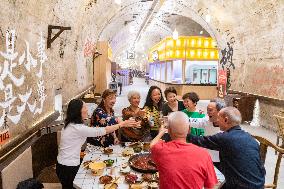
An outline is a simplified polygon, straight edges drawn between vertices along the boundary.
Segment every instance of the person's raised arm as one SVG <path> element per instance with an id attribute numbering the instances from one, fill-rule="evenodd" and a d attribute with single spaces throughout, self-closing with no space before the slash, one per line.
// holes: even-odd
<path id="1" fill-rule="evenodd" d="M 121 122 L 115 125 L 110 126 L 106 126 L 105 128 L 106 130 L 106 134 L 113 132 L 118 129 L 125 127 L 139 127 L 140 124 L 141 123 L 134 120 L 124 120 L 126 121 L 121 121 Z"/>
<path id="2" fill-rule="evenodd" d="M 159 142 L 159 141 L 162 137 L 167 131 L 168 130 L 163 127 L 161 127 L 157 136 L 152 140 L 150 144 L 150 148 L 152 148 L 155 144 Z"/>

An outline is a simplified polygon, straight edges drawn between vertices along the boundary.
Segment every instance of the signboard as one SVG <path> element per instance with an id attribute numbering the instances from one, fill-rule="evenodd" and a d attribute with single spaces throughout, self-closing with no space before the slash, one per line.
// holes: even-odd
<path id="1" fill-rule="evenodd" d="M 135 59 L 135 52 L 133 52 L 127 51 L 127 59 Z"/>
<path id="2" fill-rule="evenodd" d="M 218 92 L 217 96 L 220 98 L 224 98 L 224 97 L 226 94 L 227 77 L 227 73 L 226 70 L 219 70 L 218 73 Z"/>
<path id="3" fill-rule="evenodd" d="M 153 61 L 155 61 L 159 60 L 159 57 L 158 50 L 156 50 L 152 52 L 152 57 Z"/>

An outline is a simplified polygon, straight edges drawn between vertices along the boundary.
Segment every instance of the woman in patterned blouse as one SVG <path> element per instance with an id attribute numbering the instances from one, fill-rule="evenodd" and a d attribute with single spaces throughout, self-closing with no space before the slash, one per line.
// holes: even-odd
<path id="1" fill-rule="evenodd" d="M 130 106 L 122 110 L 122 116 L 123 120 L 127 120 L 131 118 L 141 122 L 141 128 L 124 128 L 120 129 L 121 138 L 122 142 L 144 141 L 150 131 L 148 120 L 145 116 L 145 111 L 143 110 L 139 107 L 140 101 L 140 96 L 139 92 L 135 91 L 130 91 L 128 94 L 128 99 L 130 103 Z"/>
<path id="2" fill-rule="evenodd" d="M 101 102 L 95 110 L 91 118 L 91 126 L 96 127 L 103 127 L 115 125 L 119 124 L 122 125 L 133 125 L 137 126 L 141 124 L 140 123 L 133 120 L 120 121 L 114 116 L 114 112 L 113 107 L 116 101 L 116 92 L 110 89 L 108 89 L 103 92 L 102 96 L 102 100 Z M 118 144 L 119 142 L 116 132 L 113 132 L 101 137 L 88 138 L 87 142 L 97 146 L 101 146 L 106 147 L 114 144 Z"/>
<path id="3" fill-rule="evenodd" d="M 150 125 L 151 130 L 150 128 L 151 137 L 154 138 L 158 134 L 159 126 L 160 128 L 160 123 L 159 119 L 161 115 L 160 116 L 160 111 L 162 111 L 162 107 L 164 100 L 162 94 L 162 92 L 160 88 L 156 86 L 151 86 L 149 90 L 147 95 L 146 100 L 144 107 L 145 113 Z"/>

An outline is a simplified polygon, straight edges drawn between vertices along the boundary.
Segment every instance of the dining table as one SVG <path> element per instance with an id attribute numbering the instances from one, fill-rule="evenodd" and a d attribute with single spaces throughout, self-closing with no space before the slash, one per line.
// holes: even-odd
<path id="1" fill-rule="evenodd" d="M 121 171 L 126 167 L 121 167 L 128 163 L 130 156 L 123 156 L 123 151 L 130 148 L 131 143 L 123 143 L 123 145 L 119 144 L 108 147 L 114 150 L 111 154 L 105 154 L 104 148 L 87 144 L 86 148 L 84 152 L 84 157 L 75 178 L 73 182 L 73 187 L 77 189 L 102 189 L 106 188 L 104 184 L 101 184 L 99 180 L 100 176 L 94 176 L 91 170 L 86 168 L 84 162 L 96 161 L 113 160 L 113 165 L 110 167 L 106 167 L 103 171 L 102 175 L 108 175 L 112 176 L 113 180 L 115 180 L 118 186 L 118 189 L 129 189 L 130 185 L 125 181 L 125 174 Z M 142 173 L 138 172 L 134 170 L 129 167 L 129 172 L 138 176 L 137 182 L 139 182 L 147 188 L 149 183 L 143 181 L 142 177 Z M 215 167 L 214 167 L 219 184 L 223 182 L 225 179 L 222 173 Z M 211 156 L 213 161 L 218 161 L 217 153 L 210 150 L 208 151 Z M 136 153 L 132 155 L 143 153 L 149 153 L 147 150 L 143 151 Z"/>

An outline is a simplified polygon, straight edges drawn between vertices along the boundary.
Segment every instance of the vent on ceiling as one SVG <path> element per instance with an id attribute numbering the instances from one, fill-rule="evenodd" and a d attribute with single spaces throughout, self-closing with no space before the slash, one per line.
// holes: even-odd
<path id="1" fill-rule="evenodd" d="M 141 2 L 145 2 L 152 1 L 154 0 L 141 0 Z"/>

